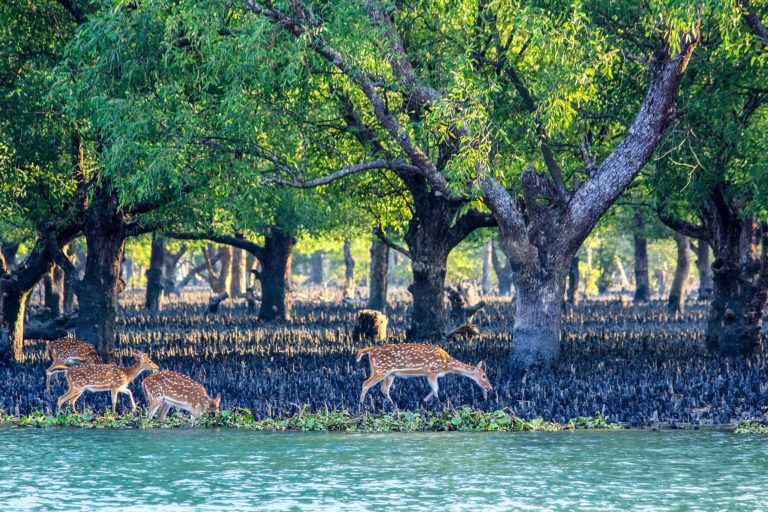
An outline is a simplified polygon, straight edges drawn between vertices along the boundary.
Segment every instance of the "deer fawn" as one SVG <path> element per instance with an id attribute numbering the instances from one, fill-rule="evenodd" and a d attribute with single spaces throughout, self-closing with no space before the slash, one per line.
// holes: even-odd
<path id="1" fill-rule="evenodd" d="M 421 344 L 389 344 L 382 346 L 365 348 L 359 351 L 356 360 L 360 361 L 365 354 L 369 356 L 371 375 L 363 384 L 360 399 L 361 404 L 369 388 L 382 381 L 381 391 L 388 400 L 394 404 L 389 392 L 396 376 L 405 377 L 426 376 L 432 391 L 424 398 L 425 402 L 438 397 L 439 388 L 438 379 L 447 374 L 457 374 L 470 378 L 482 388 L 484 395 L 487 399 L 487 392 L 492 389 L 485 372 L 483 361 L 474 366 L 463 363 L 453 358 L 447 352 L 435 345 Z"/>
<path id="2" fill-rule="evenodd" d="M 124 393 L 129 396 L 132 406 L 132 411 L 136 410 L 136 404 L 133 395 L 128 387 L 144 370 L 156 370 L 160 368 L 145 354 L 139 353 L 135 364 L 130 367 L 122 367 L 111 364 L 100 364 L 69 368 L 65 372 L 68 385 L 68 391 L 58 399 L 57 406 L 59 410 L 65 402 L 70 401 L 71 409 L 76 413 L 76 400 L 86 391 L 110 391 L 112 400 L 112 411 L 116 416 L 116 406 L 118 393 Z"/>
<path id="3" fill-rule="evenodd" d="M 50 391 L 50 387 L 51 377 L 55 374 L 58 380 L 58 373 L 63 372 L 75 365 L 89 365 L 98 364 L 102 362 L 101 358 L 93 345 L 89 343 L 66 337 L 48 342 L 46 350 L 47 357 L 53 361 L 46 371 L 46 391 Z"/>
<path id="4" fill-rule="evenodd" d="M 198 418 L 207 413 L 218 413 L 221 398 L 220 394 L 214 399 L 210 398 L 203 386 L 187 376 L 173 371 L 164 370 L 148 376 L 142 381 L 142 390 L 148 402 L 148 417 L 152 418 L 159 409 L 158 420 L 163 422 L 168 411 L 172 407 L 189 411 L 193 417 Z"/>

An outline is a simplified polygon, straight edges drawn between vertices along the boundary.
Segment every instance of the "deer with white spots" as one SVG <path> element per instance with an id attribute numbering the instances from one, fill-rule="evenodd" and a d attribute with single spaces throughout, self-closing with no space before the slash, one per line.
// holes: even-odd
<path id="1" fill-rule="evenodd" d="M 58 399 L 57 405 L 59 410 L 65 402 L 70 401 L 71 409 L 76 413 L 76 400 L 86 391 L 110 391 L 112 400 L 112 411 L 116 416 L 116 406 L 118 394 L 123 393 L 128 394 L 134 413 L 137 407 L 132 393 L 128 387 L 142 372 L 149 370 L 156 370 L 160 368 L 146 354 L 138 353 L 135 365 L 128 367 L 122 367 L 112 364 L 100 364 L 69 368 L 65 372 L 68 385 L 68 391 Z"/>
<path id="2" fill-rule="evenodd" d="M 390 394 L 390 390 L 396 377 L 409 377 L 426 376 L 432 391 L 424 398 L 425 402 L 438 397 L 439 388 L 438 379 L 447 374 L 458 374 L 469 378 L 478 384 L 483 390 L 483 394 L 487 399 L 487 392 L 492 389 L 486 375 L 483 361 L 474 366 L 466 364 L 453 358 L 445 351 L 436 345 L 422 344 L 389 344 L 381 346 L 365 348 L 359 351 L 356 359 L 359 363 L 363 356 L 368 355 L 371 373 L 370 377 L 363 383 L 360 401 L 362 403 L 368 390 L 376 384 L 382 381 L 381 391 L 388 400 L 394 404 Z"/>
<path id="3" fill-rule="evenodd" d="M 47 357 L 53 361 L 46 371 L 46 391 L 50 391 L 51 376 L 56 375 L 58 380 L 58 373 L 63 372 L 72 367 L 78 365 L 93 365 L 101 363 L 102 360 L 96 349 L 92 344 L 74 339 L 67 337 L 49 341 L 47 345 L 46 352 Z"/>
<path id="4" fill-rule="evenodd" d="M 162 422 L 165 418 L 168 410 L 172 407 L 189 411 L 194 418 L 198 418 L 207 413 L 218 414 L 221 397 L 219 394 L 215 399 L 210 397 L 202 385 L 185 375 L 169 370 L 164 370 L 148 376 L 142 381 L 142 390 L 148 402 L 148 417 L 152 418 L 159 409 L 158 419 Z"/>

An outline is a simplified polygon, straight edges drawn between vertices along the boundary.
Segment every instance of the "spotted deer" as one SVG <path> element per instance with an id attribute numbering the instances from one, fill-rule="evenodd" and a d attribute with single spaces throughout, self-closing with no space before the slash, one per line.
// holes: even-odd
<path id="1" fill-rule="evenodd" d="M 55 375 L 58 380 L 58 373 L 63 372 L 73 366 L 80 365 L 91 365 L 98 364 L 102 362 L 101 358 L 93 345 L 73 338 L 66 337 L 55 340 L 49 341 L 46 350 L 46 355 L 52 362 L 46 371 L 46 391 L 50 391 L 51 377 Z"/>
<path id="2" fill-rule="evenodd" d="M 485 372 L 483 361 L 474 366 L 463 363 L 453 358 L 445 351 L 436 345 L 424 344 L 389 344 L 381 346 L 364 348 L 358 352 L 356 359 L 359 363 L 363 356 L 368 355 L 371 373 L 370 377 L 363 383 L 360 401 L 362 403 L 368 390 L 376 384 L 382 381 L 381 391 L 388 400 L 394 404 L 390 394 L 390 390 L 396 377 L 407 377 L 426 376 L 432 391 L 424 398 L 425 402 L 438 397 L 439 388 L 438 379 L 447 374 L 457 374 L 470 378 L 482 388 L 484 395 L 487 399 L 487 392 L 492 389 Z"/>
<path id="3" fill-rule="evenodd" d="M 73 412 L 77 412 L 75 404 L 78 398 L 86 391 L 110 391 L 112 400 L 112 411 L 115 416 L 118 393 L 128 394 L 134 413 L 137 407 L 132 393 L 128 387 L 142 372 L 149 370 L 156 370 L 160 368 L 145 354 L 139 353 L 136 357 L 136 363 L 129 367 L 122 367 L 112 364 L 99 364 L 68 368 L 65 373 L 68 385 L 68 391 L 58 399 L 57 405 L 59 410 L 65 402 L 69 401 Z"/>
<path id="4" fill-rule="evenodd" d="M 164 370 L 148 376 L 142 381 L 142 390 L 148 402 L 148 417 L 151 418 L 159 411 L 158 419 L 163 422 L 168 411 L 172 407 L 189 411 L 193 417 L 198 418 L 207 413 L 218 413 L 221 398 L 219 394 L 215 399 L 210 397 L 202 385 L 185 375 L 169 370 Z"/>

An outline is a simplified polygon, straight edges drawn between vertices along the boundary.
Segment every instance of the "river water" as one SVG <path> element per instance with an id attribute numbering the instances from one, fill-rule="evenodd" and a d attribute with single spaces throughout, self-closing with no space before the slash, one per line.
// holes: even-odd
<path id="1" fill-rule="evenodd" d="M 398 434 L 264 433 L 230 430 L 90 430 L 48 429 L 0 429 L 0 510 L 149 510 L 153 511 L 334 510 L 768 510 L 768 437 L 737 435 L 725 432 L 627 432 L 491 433 L 485 434 L 439 433 Z"/>

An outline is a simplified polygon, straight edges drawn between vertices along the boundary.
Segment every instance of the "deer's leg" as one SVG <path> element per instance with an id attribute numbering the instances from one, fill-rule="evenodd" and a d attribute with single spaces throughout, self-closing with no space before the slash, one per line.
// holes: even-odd
<path id="1" fill-rule="evenodd" d="M 119 391 L 117 388 L 112 388 L 111 391 L 112 407 L 112 411 L 114 416 L 117 416 L 116 409 L 116 407 Z"/>
<path id="2" fill-rule="evenodd" d="M 437 399 L 438 397 L 439 388 L 438 379 L 437 375 L 431 374 L 427 376 L 428 382 L 431 388 L 431 392 L 424 398 L 424 401 L 427 402 L 433 397 Z"/>
<path id="3" fill-rule="evenodd" d="M 395 379 L 395 375 L 388 375 L 384 380 L 381 386 L 381 391 L 384 396 L 396 407 L 396 405 L 390 395 L 390 390 L 393 384 Z"/>
<path id="4" fill-rule="evenodd" d="M 132 412 L 136 412 L 137 406 L 132 393 L 130 389 L 126 387 L 126 388 L 121 389 L 118 391 L 128 395 L 131 402 Z"/>
<path id="5" fill-rule="evenodd" d="M 386 378 L 387 377 L 374 373 L 363 383 L 360 399 L 360 403 L 363 403 L 365 395 L 370 388 Z"/>
<path id="6" fill-rule="evenodd" d="M 61 409 L 62 405 L 74 397 L 79 396 L 81 392 L 79 393 L 75 390 L 69 389 L 57 400 L 57 409 Z M 75 413 L 74 405 L 73 401 L 70 405 Z"/>
<path id="7" fill-rule="evenodd" d="M 155 400 L 150 399 L 150 401 L 148 407 L 148 419 L 149 419 L 153 418 L 157 411 L 160 407 L 162 404 L 162 400 L 157 401 Z"/>
<path id="8" fill-rule="evenodd" d="M 158 420 L 161 422 L 163 422 L 170 408 L 169 404 L 163 401 L 159 411 Z"/>

